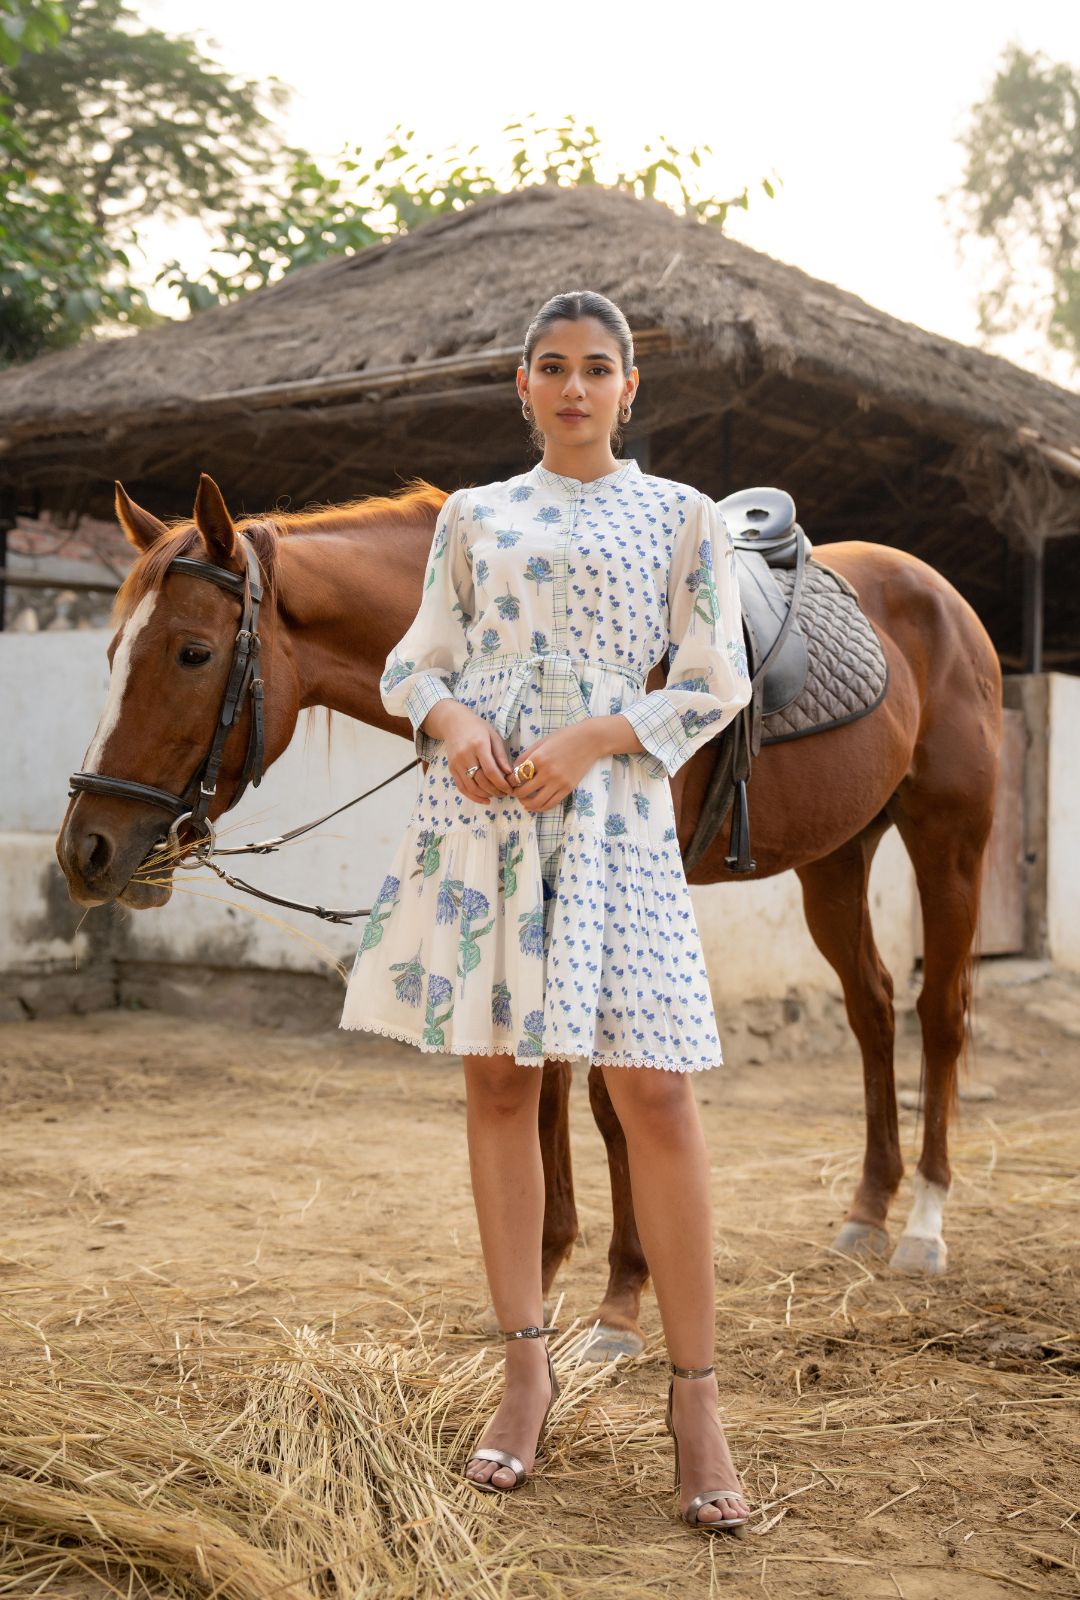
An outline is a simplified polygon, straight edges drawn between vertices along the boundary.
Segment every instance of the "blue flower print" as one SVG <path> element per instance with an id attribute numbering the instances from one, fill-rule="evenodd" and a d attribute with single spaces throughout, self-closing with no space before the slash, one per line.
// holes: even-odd
<path id="1" fill-rule="evenodd" d="M 540 630 L 533 630 L 531 637 L 531 644 L 533 653 L 544 654 L 549 651 L 548 635 L 544 632 Z"/>
<path id="2" fill-rule="evenodd" d="M 495 918 L 489 921 L 482 927 L 474 928 L 473 923 L 488 914 L 489 900 L 481 891 L 471 888 L 463 888 L 461 900 L 461 924 L 459 944 L 459 959 L 458 974 L 461 979 L 461 993 L 463 994 L 467 977 L 481 962 L 481 952 L 477 941 L 492 930 L 495 925 Z"/>
<path id="3" fill-rule="evenodd" d="M 499 549 L 512 548 L 521 540 L 522 533 L 513 529 L 504 529 L 496 531 L 496 544 Z"/>
<path id="4" fill-rule="evenodd" d="M 530 911 L 519 915 L 519 947 L 523 955 L 542 957 L 544 952 L 544 915 L 542 901 Z"/>
<path id="5" fill-rule="evenodd" d="M 453 1011 L 453 986 L 451 980 L 444 976 L 433 972 L 429 976 L 423 1042 L 431 1048 L 440 1049 L 445 1048 L 445 1038 L 444 1025 L 451 1018 Z M 440 1015 L 436 1014 L 439 1006 L 450 1001 L 449 1008 Z"/>
<path id="6" fill-rule="evenodd" d="M 494 651 L 499 647 L 500 637 L 497 629 L 493 628 L 488 628 L 483 631 L 481 646 L 483 653 L 489 653 Z"/>
<path id="7" fill-rule="evenodd" d="M 393 875 L 386 875 L 371 910 L 358 952 L 358 955 L 380 943 L 383 935 L 383 926 L 390 916 L 396 904 L 400 886 L 400 879 Z"/>
<path id="8" fill-rule="evenodd" d="M 485 518 L 495 515 L 494 508 L 483 504 L 478 504 L 473 507 L 473 516 L 474 522 L 478 522 Z"/>
<path id="9" fill-rule="evenodd" d="M 627 824 L 624 816 L 618 812 L 610 812 L 605 819 L 604 831 L 607 837 L 621 836 L 627 834 Z"/>
<path id="10" fill-rule="evenodd" d="M 704 676 L 684 678 L 670 683 L 666 686 L 672 692 L 678 691 L 687 692 L 698 692 L 707 693 L 711 691 L 708 678 Z"/>
<path id="11" fill-rule="evenodd" d="M 744 640 L 729 639 L 728 644 L 729 659 L 736 672 L 743 677 L 749 677 L 747 652 Z"/>
<path id="12" fill-rule="evenodd" d="M 650 801 L 649 796 L 638 790 L 634 795 L 634 803 L 637 814 L 643 818 L 648 818 L 650 810 Z"/>
<path id="13" fill-rule="evenodd" d="M 526 565 L 524 571 L 524 576 L 537 584 L 537 593 L 539 594 L 541 584 L 553 582 L 553 572 L 551 563 L 547 558 L 539 556 L 532 556 Z"/>
<path id="14" fill-rule="evenodd" d="M 401 974 L 394 979 L 395 996 L 400 1003 L 415 1007 L 420 1005 L 423 991 L 423 978 L 425 969 L 418 950 L 416 956 L 407 961 L 390 964 L 390 971 Z"/>
<path id="15" fill-rule="evenodd" d="M 474 582 L 478 585 L 482 585 L 486 584 L 489 574 L 489 569 L 485 559 L 482 557 L 476 560 L 474 568 Z"/>
<path id="16" fill-rule="evenodd" d="M 595 816 L 595 807 L 593 795 L 587 787 L 579 786 L 572 791 L 569 797 L 580 818 Z"/>
<path id="17" fill-rule="evenodd" d="M 516 485 L 510 489 L 509 494 L 510 502 L 520 503 L 528 500 L 533 492 L 532 487 L 528 485 Z"/>
<path id="18" fill-rule="evenodd" d="M 510 1028 L 512 1024 L 511 1001 L 511 992 L 506 982 L 501 980 L 492 985 L 491 1013 L 493 1025 L 498 1028 Z"/>
<path id="19" fill-rule="evenodd" d="M 463 884 L 461 879 L 454 879 L 447 876 L 442 879 L 437 892 L 435 921 L 438 925 L 456 922 L 460 907 Z"/>
<path id="20" fill-rule="evenodd" d="M 535 1009 L 528 1012 L 523 1019 L 524 1037 L 518 1042 L 516 1054 L 538 1056 L 543 1054 L 543 1045 L 542 1041 L 544 1022 L 543 1010 Z"/>
<path id="21" fill-rule="evenodd" d="M 520 600 L 509 591 L 509 585 L 507 585 L 507 594 L 495 597 L 495 603 L 502 621 L 516 621 L 520 614 Z"/>
<path id="22" fill-rule="evenodd" d="M 683 728 L 688 737 L 692 737 L 723 715 L 721 709 L 714 709 L 705 714 L 692 710 L 682 713 L 681 720 Z"/>
<path id="23" fill-rule="evenodd" d="M 444 835 L 435 833 L 433 829 L 423 829 L 416 835 L 416 866 L 411 876 L 415 877 L 422 874 L 425 879 L 438 871 L 440 864 L 440 853 Z"/>
<path id="24" fill-rule="evenodd" d="M 534 520 L 546 525 L 550 525 L 558 522 L 562 520 L 562 514 L 557 507 L 551 506 L 546 506 L 536 513 Z"/>

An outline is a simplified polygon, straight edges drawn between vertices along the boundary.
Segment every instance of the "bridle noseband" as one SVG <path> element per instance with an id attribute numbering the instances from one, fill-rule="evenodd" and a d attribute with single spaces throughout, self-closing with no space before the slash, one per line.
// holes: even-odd
<path id="1" fill-rule="evenodd" d="M 204 852 L 214 847 L 214 832 L 206 814 L 215 794 L 227 738 L 241 716 L 246 696 L 251 696 L 251 725 L 244 767 L 230 806 L 235 805 L 249 786 L 259 786 L 264 770 L 264 683 L 259 673 L 260 645 L 258 627 L 263 591 L 262 570 L 250 539 L 241 534 L 246 570 L 241 574 L 198 558 L 177 556 L 165 570 L 198 576 L 241 600 L 242 614 L 218 721 L 207 756 L 181 795 L 131 780 L 84 772 L 71 774 L 69 796 L 83 792 L 145 802 L 173 813 L 168 842 L 180 851 L 179 829 L 189 823 L 197 836 L 194 858 L 178 860 L 175 865 L 198 867 Z"/>

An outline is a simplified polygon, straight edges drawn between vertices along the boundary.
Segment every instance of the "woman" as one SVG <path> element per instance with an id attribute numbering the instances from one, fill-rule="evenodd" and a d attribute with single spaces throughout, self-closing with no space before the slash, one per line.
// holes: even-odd
<path id="1" fill-rule="evenodd" d="M 604 296 L 579 290 L 549 299 L 529 327 L 516 386 L 543 461 L 521 476 L 450 494 L 437 519 L 418 616 L 388 658 L 380 689 L 386 710 L 409 718 L 427 768 L 410 823 L 373 908 L 351 976 L 341 1022 L 463 1057 L 472 1184 L 492 1301 L 507 1342 L 504 1396 L 465 1470 L 478 1489 L 511 1491 L 527 1479 L 557 1386 L 544 1335 L 540 1270 L 544 1185 L 538 1130 L 539 1070 L 547 1057 L 599 1064 L 628 1142 L 634 1207 L 672 1362 L 668 1413 L 683 1517 L 706 1530 L 742 1529 L 749 1514 L 720 1424 L 713 1364 L 714 1287 L 707 1155 L 689 1073 L 723 1062 L 700 942 L 676 837 L 668 777 L 750 699 L 731 538 L 713 501 L 689 486 L 649 475 L 612 453 L 639 387 L 630 331 L 622 312 Z M 667 686 L 646 696 L 644 675 L 668 651 Z"/>

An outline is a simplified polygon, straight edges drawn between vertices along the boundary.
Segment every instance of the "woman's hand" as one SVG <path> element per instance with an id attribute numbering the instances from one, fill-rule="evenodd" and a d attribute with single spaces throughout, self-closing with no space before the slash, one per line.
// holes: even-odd
<path id="1" fill-rule="evenodd" d="M 424 731 L 445 742 L 449 767 L 456 786 L 465 797 L 475 802 L 487 803 L 496 794 L 515 793 L 512 777 L 512 764 L 509 760 L 503 740 L 495 728 L 471 709 L 454 700 L 442 699 L 430 710 L 421 725 Z M 478 764 L 479 770 L 468 776 L 465 769 Z"/>
<path id="2" fill-rule="evenodd" d="M 524 781 L 514 791 L 523 808 L 531 812 L 545 811 L 560 803 L 577 785 L 596 761 L 611 753 L 610 743 L 598 724 L 613 722 L 614 718 L 592 719 L 553 730 L 523 751 L 518 758 L 519 766 L 532 756 L 537 769 L 535 777 Z M 627 719 L 621 719 L 633 738 Z"/>

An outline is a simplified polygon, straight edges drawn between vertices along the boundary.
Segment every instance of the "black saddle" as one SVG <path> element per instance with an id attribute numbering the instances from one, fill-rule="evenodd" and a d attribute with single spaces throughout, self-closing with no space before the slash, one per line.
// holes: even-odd
<path id="1" fill-rule="evenodd" d="M 747 788 L 752 758 L 760 750 L 762 718 L 793 703 L 806 684 L 809 657 L 806 640 L 797 625 L 806 561 L 813 546 L 797 522 L 795 503 L 789 494 L 776 488 L 762 487 L 739 491 L 718 502 L 735 545 L 744 634 L 752 685 L 752 698 L 720 740 L 724 747 L 695 833 L 683 861 L 688 872 L 709 844 L 728 808 L 733 806 L 729 852 L 724 861 L 731 872 L 748 873 L 757 869 L 750 852 Z M 795 569 L 789 597 L 779 586 L 771 568 Z"/>

